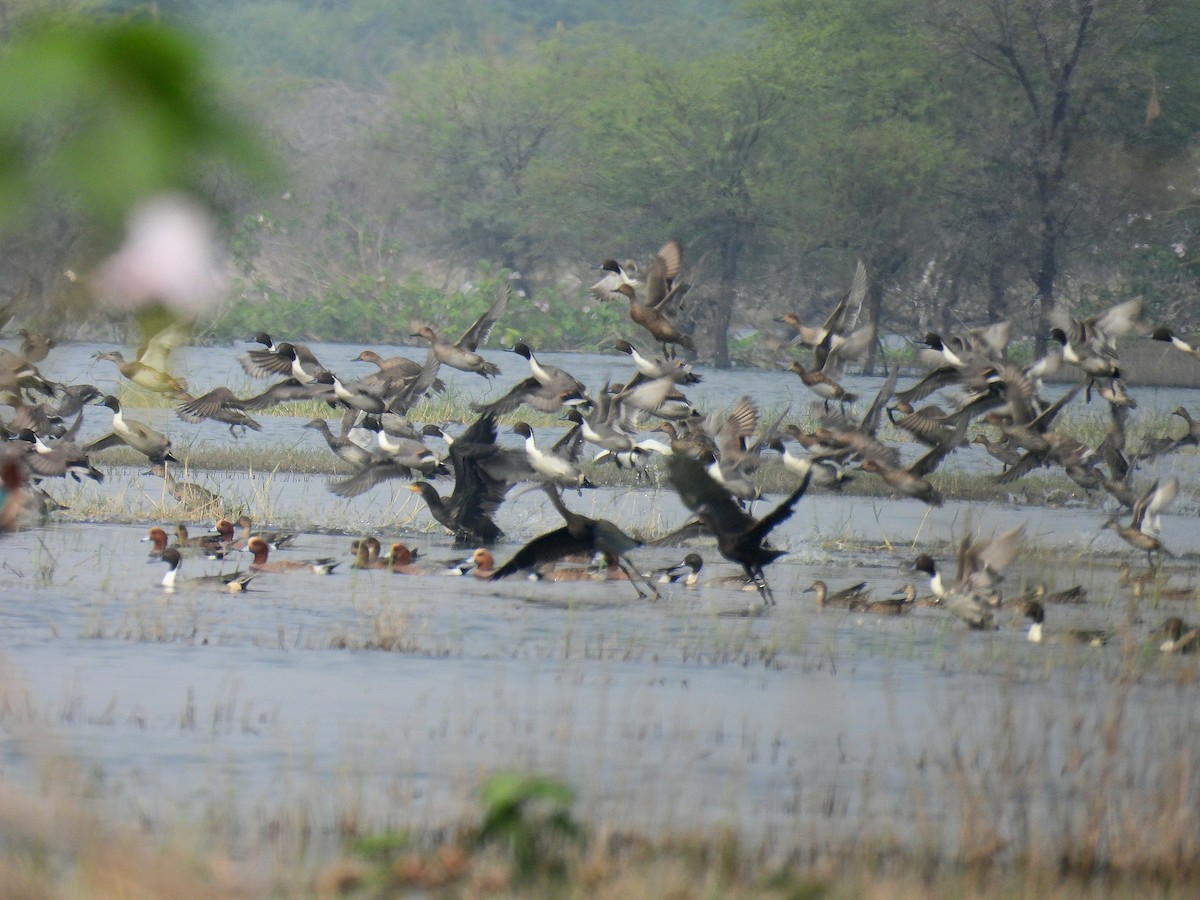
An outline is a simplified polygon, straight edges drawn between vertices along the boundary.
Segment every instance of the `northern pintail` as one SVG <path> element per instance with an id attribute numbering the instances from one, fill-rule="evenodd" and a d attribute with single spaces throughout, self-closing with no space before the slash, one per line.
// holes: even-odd
<path id="1" fill-rule="evenodd" d="M 704 565 L 703 557 L 697 553 L 688 553 L 680 563 L 656 570 L 655 574 L 659 575 L 659 584 L 680 584 L 687 587 L 701 586 L 700 573 Z M 716 576 L 706 579 L 702 585 L 734 590 L 757 591 L 758 587 L 753 580 L 743 574 Z"/>
<path id="2" fill-rule="evenodd" d="M 1200 446 L 1200 421 L 1194 420 L 1188 410 L 1181 405 L 1173 411 L 1173 415 L 1178 416 L 1184 420 L 1188 427 L 1186 431 L 1178 438 L 1165 437 L 1151 437 L 1144 439 L 1142 446 L 1136 455 L 1136 459 L 1141 460 L 1152 461 L 1159 456 L 1170 453 L 1187 446 Z"/>
<path id="3" fill-rule="evenodd" d="M 1052 632 L 1048 634 L 1044 632 L 1045 609 L 1042 603 L 1031 599 L 1024 604 L 1024 616 L 1032 620 L 1027 633 L 1027 640 L 1034 643 L 1072 643 L 1090 646 L 1101 646 L 1111 640 L 1112 632 L 1104 629 L 1072 629 Z"/>
<path id="4" fill-rule="evenodd" d="M 798 343 L 813 349 L 816 361 L 815 366 L 818 370 L 823 368 L 827 354 L 840 345 L 855 327 L 869 288 L 868 274 L 865 265 L 859 260 L 849 289 L 820 326 L 805 326 L 798 316 L 790 312 L 775 320 L 789 326 L 795 333 L 788 338 L 792 344 Z"/>
<path id="5" fill-rule="evenodd" d="M 580 424 L 575 424 L 549 451 L 538 448 L 532 428 L 526 423 L 518 422 L 513 426 L 512 431 L 523 438 L 527 460 L 535 472 L 541 477 L 563 487 L 578 488 L 592 486 L 578 466 L 582 437 Z M 571 440 L 577 436 L 579 440 Z"/>
<path id="6" fill-rule="evenodd" d="M 260 332 L 249 342 L 261 344 L 267 349 L 249 351 L 241 357 L 242 367 L 247 374 L 257 378 L 265 378 L 275 375 L 291 377 L 303 385 L 312 384 L 320 374 L 328 371 L 307 345 L 287 342 L 276 343 L 268 333 Z"/>
<path id="7" fill-rule="evenodd" d="M 499 398 L 491 401 L 472 404 L 472 409 L 478 413 L 489 412 L 496 415 L 503 415 L 516 411 L 523 403 L 545 413 L 555 413 L 567 406 L 573 406 L 585 402 L 586 398 L 583 391 L 568 387 L 561 381 L 553 381 L 543 385 L 535 376 L 529 376 L 519 382 Z"/>
<path id="8" fill-rule="evenodd" d="M 820 458 L 806 451 L 794 455 L 780 436 L 771 443 L 771 448 L 780 453 L 782 462 L 785 468 L 802 477 L 811 474 L 811 486 L 839 490 L 852 480 L 854 476 L 837 463 L 830 460 Z"/>
<path id="9" fill-rule="evenodd" d="M 1145 328 L 1139 320 L 1143 303 L 1139 298 L 1118 304 L 1096 315 L 1082 319 L 1073 317 L 1064 310 L 1056 309 L 1052 315 L 1053 328 L 1049 337 L 1062 345 L 1064 361 L 1081 369 L 1089 377 L 1086 396 L 1089 401 L 1096 377 L 1111 378 L 1120 376 L 1116 341 L 1134 331 L 1141 331 Z"/>
<path id="10" fill-rule="evenodd" d="M 540 362 L 529 345 L 522 341 L 515 344 L 510 350 L 528 361 L 532 377 L 542 386 L 547 389 L 553 389 L 570 396 L 577 396 L 582 399 L 586 396 L 586 386 L 576 378 L 561 368 Z"/>
<path id="11" fill-rule="evenodd" d="M 836 402 L 840 405 L 856 402 L 859 396 L 848 391 L 831 377 L 819 371 L 808 371 L 797 361 L 792 361 L 787 367 L 788 371 L 795 373 L 810 390 L 824 401 L 827 410 L 830 400 Z"/>
<path id="12" fill-rule="evenodd" d="M 377 377 L 384 381 L 393 382 L 397 381 L 404 385 L 421 380 L 428 380 L 428 388 L 442 394 L 446 388 L 445 382 L 429 371 L 431 364 L 429 359 L 423 364 L 403 356 L 383 357 L 375 351 L 365 349 L 353 360 L 372 363 L 378 367 Z M 429 355 L 436 364 L 436 357 L 431 352 Z"/>
<path id="13" fill-rule="evenodd" d="M 968 582 L 948 582 L 944 580 L 934 560 L 929 555 L 920 555 L 913 564 L 913 570 L 924 572 L 930 576 L 930 587 L 940 606 L 944 606 L 964 621 L 971 629 L 982 630 L 994 627 L 992 593 L 973 586 Z"/>
<path id="14" fill-rule="evenodd" d="M 868 458 L 862 462 L 861 469 L 878 474 L 888 486 L 905 495 L 936 507 L 943 503 L 942 495 L 926 478 L 947 456 L 961 445 L 967 422 L 964 418 L 957 426 L 954 432 L 946 437 L 944 443 L 933 447 L 907 468 L 892 466 L 882 457 Z"/>
<path id="15" fill-rule="evenodd" d="M 212 590 L 230 593 L 239 593 L 245 591 L 256 573 L 252 571 L 245 572 L 239 571 L 214 575 L 195 576 L 184 579 L 178 576 L 182 558 L 179 550 L 173 547 L 168 547 L 162 551 L 160 559 L 170 566 L 160 583 L 166 591 L 171 592 L 178 590 Z"/>
<path id="16" fill-rule="evenodd" d="M 127 361 L 120 352 L 112 351 L 97 354 L 94 358 L 98 361 L 110 361 L 117 365 L 121 375 L 133 383 L 147 390 L 172 396 L 184 394 L 188 388 L 186 380 L 177 378 L 166 372 L 137 360 Z"/>
<path id="17" fill-rule="evenodd" d="M 231 433 L 236 437 L 238 427 L 244 433 L 248 430 L 261 431 L 263 427 L 246 412 L 245 404 L 229 388 L 220 386 L 197 398 L 189 398 L 176 409 L 177 416 L 184 421 L 193 424 L 198 424 L 208 418 L 228 425 Z"/>
<path id="18" fill-rule="evenodd" d="M 47 397 L 54 397 L 56 385 L 49 381 L 38 371 L 37 367 L 23 357 L 4 348 L 0 348 L 0 391 L 9 392 L 18 392 L 22 390 L 36 391 Z"/>
<path id="19" fill-rule="evenodd" d="M 1172 555 L 1155 534 L 1161 529 L 1158 520 L 1161 514 L 1174 500 L 1178 493 L 1179 483 L 1177 475 L 1166 479 L 1156 480 L 1138 499 L 1133 508 L 1131 522 L 1123 527 L 1115 516 L 1107 519 L 1103 527 L 1112 530 L 1128 544 L 1146 552 L 1149 566 L 1155 567 L 1155 555 L 1161 564 L 1162 557 Z"/>
<path id="20" fill-rule="evenodd" d="M 912 568 L 930 575 L 930 589 L 943 605 L 961 618 L 974 629 L 990 628 L 993 624 L 993 608 L 1000 600 L 996 589 L 1003 576 L 1004 569 L 1016 558 L 1024 542 L 1024 526 L 1018 526 L 1008 531 L 985 539 L 974 539 L 968 530 L 959 543 L 957 557 L 957 572 L 953 580 L 944 579 L 934 560 L 927 554 L 919 555 Z"/>
<path id="21" fill-rule="evenodd" d="M 669 357 L 674 358 L 673 346 L 678 345 L 694 352 L 696 348 L 692 338 L 680 330 L 662 311 L 639 300 L 634 288 L 628 285 L 621 285 L 616 291 L 629 301 L 629 318 L 636 324 L 640 326 L 662 345 L 664 354 Z"/>
<path id="22" fill-rule="evenodd" d="M 639 375 L 646 379 L 655 379 L 672 375 L 676 383 L 688 385 L 699 384 L 703 377 L 694 373 L 679 360 L 668 360 L 663 358 L 643 356 L 628 340 L 616 339 L 613 344 L 613 348 L 630 356 Z"/>
<path id="23" fill-rule="evenodd" d="M 436 358 L 442 363 L 453 368 L 490 378 L 500 373 L 499 367 L 485 359 L 476 352 L 479 345 L 486 341 L 496 322 L 507 309 L 511 288 L 506 281 L 500 288 L 491 306 L 454 342 L 447 341 L 429 326 L 423 326 L 411 335 L 427 342 Z"/>
<path id="24" fill-rule="evenodd" d="M 15 455 L 19 456 L 23 464 L 35 479 L 70 476 L 77 482 L 86 477 L 100 483 L 106 477 L 92 464 L 87 450 L 72 441 L 64 440 L 48 445 L 30 429 L 23 429 L 16 436 L 15 445 L 28 448 L 22 453 L 18 450 Z"/>
<path id="25" fill-rule="evenodd" d="M 113 413 L 110 432 L 88 444 L 84 449 L 89 453 L 121 445 L 126 445 L 147 456 L 151 463 L 179 462 L 170 452 L 171 442 L 165 435 L 137 420 L 125 418 L 120 400 L 111 395 L 107 395 L 96 404 L 109 408 Z"/>
<path id="26" fill-rule="evenodd" d="M 677 239 L 671 238 L 664 243 L 647 268 L 646 277 L 647 294 L 655 301 L 649 305 L 657 305 L 670 297 L 682 266 L 683 247 Z M 590 288 L 592 295 L 601 301 L 614 299 L 622 286 L 637 288 L 643 285 L 636 277 L 639 268 L 635 262 L 629 261 L 623 264 L 611 258 L 606 260 L 599 266 L 606 274 Z"/>
<path id="27" fill-rule="evenodd" d="M 381 457 L 376 448 L 369 448 L 348 438 L 349 429 L 344 427 L 340 434 L 334 435 L 325 419 L 315 418 L 300 427 L 315 430 L 322 436 L 330 450 L 342 460 L 358 470 L 364 469 Z"/>

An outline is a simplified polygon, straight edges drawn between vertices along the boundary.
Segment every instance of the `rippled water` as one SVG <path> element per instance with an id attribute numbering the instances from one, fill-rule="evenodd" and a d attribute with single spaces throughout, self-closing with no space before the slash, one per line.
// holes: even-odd
<path id="1" fill-rule="evenodd" d="M 1037 814 L 1053 822 L 1083 802 L 1094 771 L 1065 761 L 1098 752 L 1103 718 L 1122 703 L 1117 676 L 1133 658 L 1138 669 L 1121 744 L 1131 796 L 1149 797 L 1166 758 L 1195 757 L 1196 692 L 1186 688 L 1187 661 L 1153 654 L 1150 629 L 1171 612 L 1197 619 L 1197 602 L 1146 601 L 1135 608 L 1116 578 L 1116 565 L 1139 558 L 1100 526 L 1099 511 L 951 503 L 932 512 L 918 502 L 812 495 L 773 537 L 790 553 L 769 572 L 780 604 L 764 613 L 755 595 L 724 590 L 668 588 L 657 603 L 637 599 L 625 583 L 481 583 L 472 578 L 402 577 L 347 569 L 349 537 L 327 529 L 366 530 L 404 539 L 434 561 L 457 556 L 412 493 L 388 488 L 346 502 L 327 494 L 322 477 L 218 472 L 221 490 L 264 518 L 306 524 L 291 558 L 337 555 L 347 563 L 333 577 L 262 575 L 245 596 L 161 592 L 162 563 L 147 563 L 142 537 L 162 499 L 138 472 L 117 470 L 105 484 L 146 520 L 136 525 L 54 524 L 0 541 L 0 730 L 6 780 L 36 786 L 44 764 L 62 756 L 79 763 L 83 795 L 155 830 L 197 822 L 240 856 L 261 855 L 273 836 L 306 823 L 331 840 L 351 813 L 366 827 L 431 827 L 473 816 L 479 782 L 498 769 L 532 770 L 561 777 L 579 789 L 585 818 L 619 828 L 683 831 L 737 828 L 749 843 L 782 854 L 817 842 L 890 830 L 914 836 L 917 819 L 931 813 L 954 833 L 964 781 L 1003 768 L 1005 754 L 1041 752 L 1019 785 Z M 944 558 L 968 521 L 990 531 L 1025 523 L 1030 540 L 1009 581 L 1014 593 L 1039 580 L 1059 588 L 1082 582 L 1091 592 L 1089 605 L 1051 609 L 1047 630 L 1077 625 L 1115 627 L 1122 637 L 1103 649 L 1029 646 L 1021 622 L 1004 611 L 997 633 L 970 634 L 939 609 L 886 618 L 815 607 L 805 589 L 818 577 L 835 587 L 863 580 L 884 596 L 906 579 L 897 566 L 925 549 Z M 571 506 L 639 530 L 664 530 L 682 522 L 685 514 L 670 491 L 604 489 L 567 497 Z M 717 407 L 744 393 L 770 403 L 800 392 L 784 372 L 707 372 L 696 399 Z M 240 391 L 250 386 L 235 360 L 238 347 L 188 349 L 182 365 L 197 388 L 225 381 Z M 558 522 L 543 496 L 530 493 L 504 506 L 500 519 L 509 537 L 497 557 Z M 1176 584 L 1194 579 L 1200 532 L 1186 506 L 1164 525 Z M 75 346 L 52 358 L 51 376 L 112 384 L 113 367 L 89 362 L 93 347 Z M 624 357 L 545 355 L 591 384 L 625 372 Z M 189 429 L 165 411 L 144 411 L 198 451 L 233 440 L 219 425 Z M 314 344 L 325 364 L 350 373 L 371 368 L 347 361 L 362 348 Z M 291 421 L 266 419 L 262 441 L 312 440 Z M 1192 404 L 1189 391 L 1139 392 L 1144 408 Z M 679 549 L 645 548 L 636 559 L 645 570 L 678 560 Z M 500 352 L 503 385 L 525 375 L 523 359 Z M 475 397 L 486 385 L 477 376 L 452 376 L 454 388 Z M 188 558 L 187 572 L 214 571 L 217 563 Z M 714 572 L 728 572 L 709 545 L 700 545 Z M 954 760 L 976 752 L 964 775 Z"/>

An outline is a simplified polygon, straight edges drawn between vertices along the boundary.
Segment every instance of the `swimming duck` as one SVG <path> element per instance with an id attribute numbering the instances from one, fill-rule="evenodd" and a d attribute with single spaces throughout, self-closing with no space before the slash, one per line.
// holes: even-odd
<path id="1" fill-rule="evenodd" d="M 252 571 L 262 573 L 275 573 L 304 572 L 321 575 L 329 575 L 340 564 L 340 560 L 329 558 L 322 558 L 303 561 L 287 560 L 269 560 L 269 545 L 262 538 L 255 536 L 248 541 L 245 550 L 254 556 L 250 567 Z"/>
<path id="2" fill-rule="evenodd" d="M 849 607 L 855 604 L 868 602 L 871 593 L 864 581 L 834 592 L 830 593 L 825 582 L 821 580 L 817 580 L 801 593 L 816 593 L 816 605 L 820 608 L 831 606 Z"/>
<path id="3" fill-rule="evenodd" d="M 688 553 L 680 563 L 655 570 L 660 584 L 680 584 L 687 587 L 694 587 L 700 585 L 700 573 L 704 565 L 703 559 L 699 553 Z M 757 585 L 743 574 L 734 576 L 719 576 L 706 580 L 703 585 L 735 590 L 758 591 Z"/>
<path id="4" fill-rule="evenodd" d="M 1044 632 L 1045 609 L 1042 603 L 1033 600 L 1025 602 L 1024 615 L 1032 620 L 1027 635 L 1027 640 L 1034 643 L 1066 642 L 1092 646 L 1101 646 L 1113 637 L 1111 631 L 1099 629 L 1084 630 L 1080 629 L 1054 632 L 1048 636 Z"/>
<path id="5" fill-rule="evenodd" d="M 183 523 L 177 523 L 175 530 L 176 540 L 176 546 L 180 548 L 192 548 L 207 551 L 224 549 L 221 536 L 208 533 L 200 535 L 190 536 L 188 527 Z"/>
<path id="6" fill-rule="evenodd" d="M 251 538 L 256 536 L 265 541 L 271 550 L 276 550 L 287 547 L 296 539 L 297 533 L 253 529 L 253 520 L 247 515 L 242 514 L 235 523 L 223 518 L 217 521 L 211 530 L 221 536 L 221 540 L 233 549 L 243 549 Z M 241 537 L 235 538 L 235 527 L 241 530 Z"/>
<path id="7" fill-rule="evenodd" d="M 146 536 L 140 539 L 141 542 L 150 542 L 152 546 L 149 551 L 148 555 L 153 558 L 159 558 L 168 547 L 169 537 L 166 531 L 160 527 L 156 526 L 150 528 Z"/>
<path id="8" fill-rule="evenodd" d="M 1019 604 L 1023 610 L 1028 602 L 1036 602 L 1046 605 L 1079 605 L 1087 602 L 1087 590 L 1082 585 L 1078 585 L 1058 591 L 1049 591 L 1045 584 L 1038 583 L 1028 595 L 1016 598 L 1013 603 Z M 1010 601 L 1005 600 L 1005 606 L 1009 605 Z"/>
<path id="9" fill-rule="evenodd" d="M 447 568 L 444 574 L 451 575 L 463 575 L 467 574 L 480 579 L 489 579 L 495 568 L 495 560 L 491 551 L 486 548 L 476 548 L 470 556 Z"/>
<path id="10" fill-rule="evenodd" d="M 426 575 L 435 574 L 436 570 L 426 565 L 415 563 L 416 552 L 412 550 L 402 543 L 395 543 L 391 545 L 387 560 L 390 570 L 393 574 L 406 575 Z"/>
<path id="11" fill-rule="evenodd" d="M 914 608 L 933 608 L 941 605 L 940 599 L 933 595 L 919 596 L 915 585 L 910 582 L 897 589 L 892 596 L 898 598 L 907 606 Z"/>
<path id="12" fill-rule="evenodd" d="M 351 546 L 351 552 L 354 558 L 350 568 L 359 569 L 380 569 L 391 568 L 391 558 L 385 559 L 381 558 L 381 545 L 378 539 L 371 536 L 360 540 L 354 541 Z"/>
<path id="13" fill-rule="evenodd" d="M 231 593 L 244 592 L 256 573 L 239 571 L 214 575 L 196 576 L 184 579 L 177 577 L 182 559 L 179 550 L 173 547 L 169 547 L 161 552 L 161 560 L 167 563 L 170 567 L 160 583 L 168 593 L 179 589 L 190 590 L 213 590 Z"/>

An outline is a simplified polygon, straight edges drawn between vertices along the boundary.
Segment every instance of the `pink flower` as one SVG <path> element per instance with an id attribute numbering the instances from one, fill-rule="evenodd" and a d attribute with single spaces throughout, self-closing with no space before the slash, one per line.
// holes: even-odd
<path id="1" fill-rule="evenodd" d="M 92 286 L 111 307 L 126 310 L 160 302 L 178 314 L 191 317 L 216 305 L 227 284 L 215 258 L 215 226 L 210 216 L 197 202 L 180 195 L 159 195 L 140 204 L 129 215 L 125 242 L 118 251 L 100 264 L 92 278 Z"/>

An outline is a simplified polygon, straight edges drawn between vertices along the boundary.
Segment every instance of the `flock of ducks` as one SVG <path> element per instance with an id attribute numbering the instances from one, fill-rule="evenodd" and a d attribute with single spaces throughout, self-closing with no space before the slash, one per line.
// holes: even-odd
<path id="1" fill-rule="evenodd" d="M 1038 469 L 1059 469 L 1086 492 L 1110 497 L 1129 517 L 1111 516 L 1103 524 L 1146 557 L 1153 578 L 1169 550 L 1160 534 L 1160 517 L 1179 494 L 1176 476 L 1138 485 L 1138 465 L 1200 443 L 1200 427 L 1182 407 L 1176 411 L 1188 427 L 1178 438 L 1149 439 L 1132 453 L 1126 446 L 1126 421 L 1137 404 L 1122 380 L 1116 342 L 1129 335 L 1147 335 L 1200 359 L 1200 351 L 1164 327 L 1142 324 L 1140 300 L 1128 301 L 1087 319 L 1061 314 L 1049 335 L 1051 352 L 1024 366 L 1008 359 L 1011 323 L 996 323 L 955 334 L 928 333 L 917 343 L 926 374 L 900 390 L 895 369 L 860 414 L 841 379 L 848 365 L 863 361 L 878 342 L 877 322 L 859 322 L 869 279 L 860 262 L 849 290 L 821 325 L 808 325 L 793 313 L 780 318 L 791 346 L 812 359 L 787 364 L 820 406 L 813 430 L 786 421 L 790 408 L 765 424 L 756 400 L 744 396 L 726 411 L 701 412 L 683 392 L 703 377 L 676 355 L 695 346 L 671 318 L 688 293 L 681 243 L 670 239 L 643 270 L 608 259 L 591 291 L 598 300 L 628 303 L 630 321 L 660 346 L 661 357 L 622 337 L 612 345 L 635 366 L 628 380 L 591 389 L 567 371 L 544 363 L 524 341 L 510 349 L 528 363 L 528 374 L 498 396 L 475 403 L 476 418 L 456 437 L 437 425 L 415 426 L 406 414 L 427 393 L 445 389 L 438 373 L 442 365 L 493 380 L 501 369 L 478 353 L 511 301 L 504 285 L 487 310 L 455 341 L 425 324 L 412 332 L 428 348 L 423 362 L 364 351 L 356 359 L 376 365 L 376 373 L 344 381 L 323 365 L 309 347 L 258 333 L 240 362 L 247 374 L 274 382 L 249 398 L 220 385 L 196 397 L 170 370 L 170 353 L 187 339 L 186 323 L 170 324 L 140 347 L 132 362 L 115 352 L 97 354 L 131 383 L 175 399 L 181 422 L 222 422 L 234 435 L 262 428 L 252 415 L 284 402 L 315 399 L 342 413 L 338 431 L 320 417 L 307 423 L 354 472 L 330 483 L 332 493 L 350 498 L 396 479 L 406 481 L 459 546 L 476 548 L 468 560 L 440 566 L 418 563 L 407 546 L 396 543 L 384 557 L 378 542 L 355 542 L 352 566 L 407 574 L 466 573 L 496 581 L 524 571 L 556 581 L 584 577 L 628 580 L 641 596 L 657 596 L 660 583 L 698 584 L 703 561 L 695 552 L 659 573 L 642 574 L 628 557 L 642 543 L 615 523 L 570 510 L 562 491 L 588 489 L 583 448 L 594 447 L 593 460 L 644 473 L 655 459 L 693 518 L 666 541 L 709 535 L 720 555 L 742 569 L 730 586 L 757 592 L 767 606 L 776 602 L 765 571 L 783 552 L 768 540 L 810 488 L 835 491 L 863 472 L 877 476 L 890 492 L 938 507 L 944 500 L 930 477 L 949 455 L 977 443 L 1000 465 L 994 481 L 1007 485 Z M 20 352 L 0 351 L 0 390 L 13 413 L 3 424 L 8 450 L 3 457 L 4 528 L 19 527 L 21 508 L 44 504 L 40 483 L 56 477 L 104 479 L 92 456 L 122 444 L 139 452 L 176 498 L 191 505 L 220 504 L 217 495 L 173 476 L 171 438 L 126 414 L 118 398 L 91 385 L 62 385 L 47 380 L 36 368 L 56 343 L 23 330 Z M 173 545 L 161 529 L 152 529 L 153 552 L 170 566 L 162 586 L 173 590 L 186 583 L 237 591 L 265 572 L 332 572 L 340 560 L 271 559 L 269 552 L 287 544 L 255 532 L 246 521 L 239 536 L 227 521 L 194 545 L 182 534 Z M 985 539 L 969 533 L 958 546 L 956 575 L 948 577 L 930 555 L 911 561 L 911 570 L 929 576 L 930 601 L 978 629 L 995 627 L 997 610 L 1014 602 L 1001 592 L 1004 571 L 1022 550 L 1025 532 L 1020 528 Z M 544 489 L 564 524 L 532 540 L 499 566 L 488 549 L 504 537 L 495 516 L 515 484 Z M 876 601 L 862 584 L 835 591 L 819 580 L 810 587 L 818 604 L 886 614 L 903 612 L 923 603 L 910 584 L 894 597 Z M 1064 408 L 1094 399 L 1107 405 L 1109 426 L 1101 444 L 1091 448 L 1057 424 Z M 179 573 L 183 557 L 193 547 L 216 556 L 240 549 L 253 557 L 246 571 L 184 580 Z M 755 472 L 772 452 L 797 479 L 783 499 L 759 517 Z M 562 417 L 570 426 L 551 443 L 522 420 L 510 426 L 520 445 L 500 444 L 498 419 L 524 408 Z M 109 432 L 85 444 L 76 441 L 85 406 L 105 406 L 112 414 Z M 1029 640 L 1045 641 L 1045 605 L 1057 599 L 1044 591 L 1016 601 L 1031 621 Z M 925 449 L 921 457 L 905 465 L 899 448 L 880 437 L 883 416 Z M 1174 618 L 1163 627 L 1163 649 L 1195 650 L 1199 631 Z M 1043 398 L 1043 380 L 1066 367 L 1077 368 L 1082 380 L 1054 402 Z M 452 478 L 449 493 L 435 483 Z"/>

